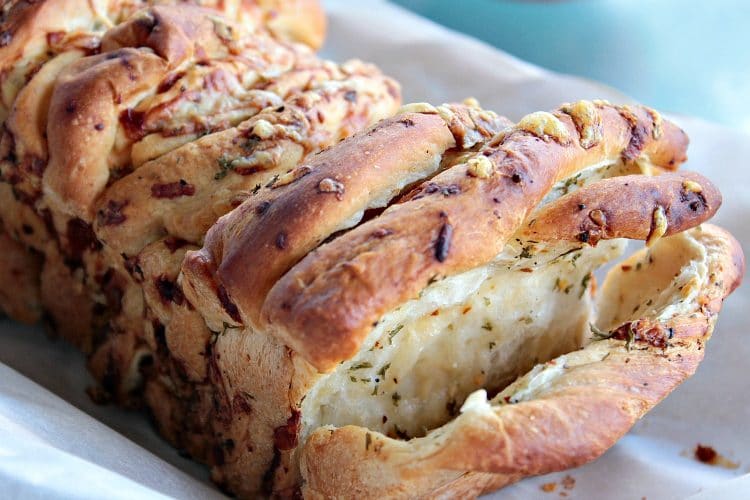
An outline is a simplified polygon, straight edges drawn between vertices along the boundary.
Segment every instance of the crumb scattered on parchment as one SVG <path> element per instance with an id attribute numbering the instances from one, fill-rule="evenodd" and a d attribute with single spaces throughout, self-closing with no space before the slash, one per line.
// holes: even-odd
<path id="1" fill-rule="evenodd" d="M 576 481 L 571 475 L 565 475 L 560 482 L 560 485 L 566 490 L 570 490 L 575 487 Z M 550 493 L 556 491 L 558 484 L 557 482 L 549 482 L 541 485 L 540 488 L 543 492 Z M 568 493 L 565 491 L 560 491 L 559 494 L 562 497 L 567 497 Z"/>
<path id="2" fill-rule="evenodd" d="M 568 490 L 572 489 L 575 487 L 576 481 L 572 476 L 568 475 L 565 475 L 562 480 L 561 483 L 564 488 Z"/>
<path id="3" fill-rule="evenodd" d="M 691 456 L 696 460 L 709 465 L 718 466 L 730 469 L 738 469 L 740 464 L 731 460 L 717 452 L 714 448 L 708 445 L 697 444 L 692 453 L 692 454 L 685 453 L 687 456 Z"/>
<path id="4" fill-rule="evenodd" d="M 540 488 L 543 492 L 550 493 L 555 491 L 557 487 L 557 483 L 553 482 L 549 482 L 541 485 Z"/>

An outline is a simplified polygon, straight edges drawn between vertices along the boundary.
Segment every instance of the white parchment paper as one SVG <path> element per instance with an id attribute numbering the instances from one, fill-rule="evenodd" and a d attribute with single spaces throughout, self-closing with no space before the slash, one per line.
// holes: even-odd
<path id="1" fill-rule="evenodd" d="M 0 325 L 0 498 L 218 498 L 222 495 L 209 483 L 206 469 L 185 458 L 159 438 L 144 415 L 92 404 L 83 390 L 91 381 L 85 370 L 83 356 L 62 342 L 51 342 L 39 328 L 24 327 L 4 320 Z M 746 330 L 750 317 L 750 288 L 744 285 L 727 301 L 699 371 L 642 420 L 624 439 L 597 461 L 569 472 L 528 479 L 491 495 L 497 499 L 597 498 L 602 499 L 750 498 L 750 381 L 750 338 Z M 444 102 L 474 96 L 482 105 L 515 119 L 528 112 L 552 108 L 562 102 L 585 98 L 603 98 L 624 103 L 630 99 L 607 87 L 576 78 L 549 73 L 470 38 L 451 32 L 382 1 L 327 0 L 331 31 L 323 54 L 336 60 L 357 57 L 374 62 L 402 83 L 406 101 Z M 714 220 L 737 236 L 745 249 L 750 249 L 750 136 L 695 119 L 673 116 L 692 137 L 687 168 L 705 173 L 722 191 L 725 203 Z M 709 445 L 741 466 L 734 470 L 701 464 L 690 457 L 697 443 Z M 575 480 L 575 486 L 566 490 L 561 481 L 567 474 Z M 555 491 L 545 492 L 540 485 L 555 482 Z"/>

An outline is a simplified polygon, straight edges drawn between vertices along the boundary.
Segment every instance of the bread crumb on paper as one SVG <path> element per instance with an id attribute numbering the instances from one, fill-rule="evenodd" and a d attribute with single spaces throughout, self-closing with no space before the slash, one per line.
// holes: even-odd
<path id="1" fill-rule="evenodd" d="M 553 482 L 549 482 L 541 485 L 540 488 L 543 492 L 550 493 L 555 491 L 557 487 L 557 483 Z"/>
<path id="2" fill-rule="evenodd" d="M 720 454 L 712 447 L 708 445 L 705 445 L 698 443 L 693 451 L 693 455 L 696 460 L 709 465 L 723 467 L 729 469 L 735 469 L 739 468 L 739 463 L 735 462 Z"/>

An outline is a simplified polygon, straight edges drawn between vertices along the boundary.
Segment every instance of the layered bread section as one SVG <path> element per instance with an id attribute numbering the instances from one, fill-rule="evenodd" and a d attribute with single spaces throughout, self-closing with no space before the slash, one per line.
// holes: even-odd
<path id="1" fill-rule="evenodd" d="M 251 374 L 243 369 L 243 356 L 255 360 L 251 343 L 276 365 L 289 390 L 273 389 L 273 402 L 250 400 L 263 416 L 249 421 L 259 436 L 273 432 L 273 446 L 262 453 L 273 480 L 266 491 L 287 492 L 302 483 L 304 494 L 330 496 L 345 490 L 365 497 L 486 491 L 528 475 L 575 466 L 601 454 L 640 416 L 695 369 L 662 367 L 670 376 L 633 411 L 620 414 L 605 398 L 582 399 L 563 411 L 602 411 L 616 420 L 615 430 L 601 428 L 589 440 L 574 434 L 551 440 L 563 420 L 551 418 L 537 444 L 543 459 L 529 459 L 501 450 L 502 417 L 467 416 L 530 400 L 571 366 L 587 365 L 596 331 L 629 351 L 637 340 L 665 348 L 670 332 L 634 312 L 629 324 L 598 330 L 595 270 L 623 253 L 626 239 L 644 239 L 654 252 L 671 244 L 690 249 L 682 234 L 714 215 L 722 200 L 712 183 L 698 174 L 672 172 L 686 157 L 687 138 L 680 129 L 647 108 L 619 107 L 603 102 L 576 102 L 549 113 L 534 113 L 511 127 L 500 119 L 476 121 L 480 109 L 471 100 L 463 105 L 407 105 L 398 115 L 319 154 L 249 198 L 210 229 L 201 250 L 187 252 L 178 283 L 215 336 L 213 362 L 224 390 L 224 411 L 241 413 L 246 397 L 270 382 L 266 372 Z M 222 480 L 236 481 L 249 463 L 246 452 L 223 449 L 226 465 L 213 467 Z M 244 443 L 243 427 L 231 419 L 219 429 Z M 672 259 L 675 266 L 693 269 L 698 256 L 688 252 Z M 716 259 L 738 259 L 737 246 L 727 242 Z M 548 406 L 513 414 L 517 425 Z M 455 117 L 476 117 L 459 134 Z M 556 451 L 575 439 L 580 440 L 569 454 Z M 353 457 L 358 460 L 344 465 L 338 457 Z M 432 452 L 446 459 L 432 464 Z M 683 300 L 668 294 L 662 302 Z M 454 453 L 461 465 L 448 464 Z M 644 355 L 641 368 L 653 359 Z M 742 275 L 739 263 L 731 273 Z"/>
<path id="2" fill-rule="evenodd" d="M 274 286 L 264 304 L 263 319 L 271 328 L 320 370 L 329 370 L 356 352 L 372 326 L 385 312 L 414 297 L 432 280 L 459 273 L 490 261 L 501 252 L 505 243 L 556 182 L 593 165 L 605 162 L 644 160 L 663 168 L 675 165 L 684 159 L 687 140 L 683 132 L 669 122 L 654 119 L 654 115 L 645 109 L 618 108 L 604 103 L 590 104 L 601 134 L 599 141 L 583 147 L 579 129 L 589 124 L 559 109 L 556 114 L 540 113 L 527 116 L 512 129 L 499 135 L 472 158 L 436 176 L 377 217 L 320 248 L 297 265 Z"/>

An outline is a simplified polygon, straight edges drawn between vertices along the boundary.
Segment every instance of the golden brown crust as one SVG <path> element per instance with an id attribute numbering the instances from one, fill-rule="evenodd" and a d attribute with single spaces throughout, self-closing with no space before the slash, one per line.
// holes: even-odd
<path id="1" fill-rule="evenodd" d="M 204 137 L 142 166 L 136 172 L 114 183 L 97 203 L 97 232 L 105 242 L 119 253 L 135 255 L 146 245 L 166 232 L 191 242 L 199 242 L 216 219 L 236 206 L 254 190 L 262 188 L 274 178 L 292 169 L 308 154 L 332 145 L 354 132 L 390 114 L 399 103 L 399 95 L 394 83 L 373 68 L 359 63 L 349 63 L 339 81 L 332 81 L 312 90 L 295 95 L 276 108 L 270 108 L 234 128 Z M 169 196 L 160 196 L 160 186 L 182 186 L 186 189 Z"/>
<path id="2" fill-rule="evenodd" d="M 304 494 L 312 496 L 331 497 L 342 491 L 357 491 L 360 498 L 374 498 L 382 494 L 430 494 L 425 484 L 437 488 L 447 471 L 468 471 L 507 475 L 508 481 L 524 476 L 541 474 L 580 465 L 598 457 L 611 446 L 645 413 L 694 372 L 703 357 L 705 342 L 710 336 L 723 299 L 737 287 L 744 273 L 744 260 L 738 242 L 723 230 L 708 224 L 689 232 L 707 251 L 704 263 L 709 267 L 692 308 L 665 320 L 645 318 L 627 323 L 631 337 L 623 336 L 624 328 L 613 329 L 609 339 L 593 341 L 583 349 L 549 362 L 547 367 L 564 366 L 559 375 L 529 397 L 516 396 L 520 381 L 512 385 L 488 404 L 484 402 L 464 409 L 456 419 L 424 437 L 406 442 L 392 439 L 360 427 L 322 428 L 315 431 L 308 440 L 301 457 L 302 474 L 305 479 Z M 627 272 L 618 266 L 611 271 L 606 283 L 617 287 L 618 275 Z"/>
<path id="3" fill-rule="evenodd" d="M 549 241 L 577 241 L 594 245 L 601 239 L 624 238 L 646 240 L 657 231 L 654 221 L 656 211 L 661 210 L 664 215 L 665 228 L 658 230 L 661 237 L 676 234 L 691 228 L 712 217 L 721 205 L 721 194 L 709 180 L 699 174 L 688 172 L 662 174 L 657 177 L 634 175 L 606 179 L 573 192 L 543 207 L 529 223 L 523 234 L 529 239 Z"/>
<path id="4" fill-rule="evenodd" d="M 44 175 L 45 193 L 54 209 L 91 220 L 91 205 L 96 196 L 103 190 L 109 179 L 109 155 L 117 139 L 117 123 L 121 112 L 132 104 L 132 100 L 160 83 L 167 68 L 166 62 L 158 56 L 131 48 L 125 48 L 118 51 L 85 58 L 71 65 L 58 79 L 49 110 L 49 127 L 48 134 L 50 161 Z"/>
<path id="5" fill-rule="evenodd" d="M 331 235 L 356 225 L 368 210 L 383 208 L 405 188 L 434 174 L 440 166 L 440 159 L 446 150 L 455 147 L 456 140 L 443 119 L 436 114 L 406 113 L 383 121 L 369 130 L 351 137 L 333 148 L 316 155 L 276 183 L 271 189 L 249 199 L 213 226 L 206 236 L 203 250 L 189 255 L 183 266 L 183 282 L 193 303 L 201 311 L 222 311 L 217 292 L 221 286 L 229 299 L 238 307 L 240 315 L 251 325 L 257 325 L 262 304 L 270 288 L 287 270 Z M 484 132 L 490 134 L 503 128 L 507 121 L 489 113 L 490 122 Z M 257 262 L 265 263 L 249 276 L 244 270 L 254 267 Z M 468 111 L 464 106 L 452 106 L 457 114 Z M 226 315 L 220 321 L 231 323 L 238 321 Z"/>
<path id="6" fill-rule="evenodd" d="M 648 161 L 660 167 L 674 167 L 685 158 L 687 139 L 684 133 L 668 121 L 656 123 L 652 114 L 644 108 L 620 108 L 600 103 L 595 109 L 601 128 L 601 140 L 583 147 L 575 120 L 562 111 L 529 115 L 512 130 L 500 134 L 475 157 L 491 161 L 491 172 L 486 178 L 470 174 L 470 163 L 458 165 L 438 175 L 429 183 L 441 188 L 431 193 L 427 184 L 417 189 L 402 202 L 392 206 L 377 218 L 354 229 L 302 260 L 273 287 L 263 307 L 263 320 L 288 344 L 320 370 L 327 371 L 356 353 L 366 335 L 382 314 L 415 295 L 436 277 L 452 275 L 487 262 L 500 253 L 506 241 L 556 182 L 588 166 L 605 161 Z M 455 194 L 446 198 L 441 191 L 453 187 Z M 376 237 L 384 231 L 388 237 Z"/>
<path id="7" fill-rule="evenodd" d="M 209 10 L 188 6 L 176 7 L 160 6 L 141 11 L 129 20 L 107 32 L 101 41 L 103 54 L 86 58 L 73 64 L 58 78 L 49 111 L 50 122 L 49 135 L 50 161 L 45 174 L 45 191 L 56 210 L 92 220 L 92 204 L 113 176 L 117 178 L 147 159 L 164 153 L 209 131 L 221 130 L 279 101 L 276 95 L 253 91 L 256 86 L 267 85 L 263 78 L 266 73 L 281 74 L 294 67 L 298 61 L 309 68 L 310 52 L 285 47 L 261 35 L 247 36 L 240 28 L 217 17 Z"/>

